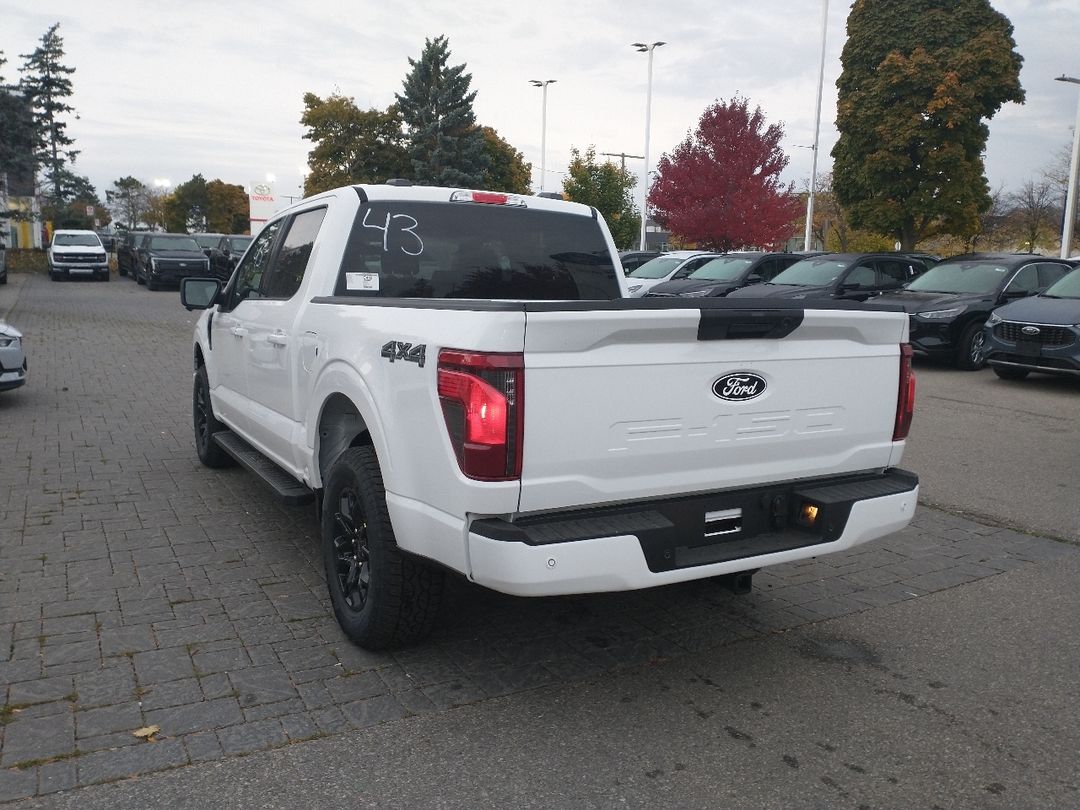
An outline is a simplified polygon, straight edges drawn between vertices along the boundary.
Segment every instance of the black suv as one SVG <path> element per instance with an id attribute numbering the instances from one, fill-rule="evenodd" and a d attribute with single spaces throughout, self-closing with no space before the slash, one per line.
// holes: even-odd
<path id="1" fill-rule="evenodd" d="M 647 293 L 645 297 L 722 297 L 742 287 L 769 281 L 789 266 L 807 257 L 805 254 L 752 252 L 739 252 L 725 254 L 711 259 L 685 277 L 665 282 L 654 287 Z"/>
<path id="2" fill-rule="evenodd" d="M 832 299 L 865 300 L 884 291 L 897 289 L 927 271 L 923 262 L 903 254 L 877 253 L 868 254 L 828 253 L 805 258 L 793 264 L 766 283 L 749 286 L 731 293 L 730 297 L 780 298 L 791 299 Z"/>
<path id="3" fill-rule="evenodd" d="M 118 273 L 121 276 L 129 276 L 136 277 L 136 270 L 138 259 L 137 255 L 139 243 L 147 232 L 143 231 L 130 230 L 123 233 L 118 239 L 116 248 Z"/>
<path id="4" fill-rule="evenodd" d="M 253 236 L 243 235 L 224 235 L 207 252 L 210 262 L 210 272 L 212 276 L 227 282 L 247 247 L 253 240 Z"/>
<path id="5" fill-rule="evenodd" d="M 149 233 L 143 235 L 137 250 L 137 260 L 134 274 L 139 285 L 145 283 L 148 289 L 156 290 L 164 283 L 178 283 L 183 277 L 194 276 L 206 277 L 209 273 L 209 260 L 196 240 L 188 234 Z"/>
<path id="6" fill-rule="evenodd" d="M 951 257 L 929 270 L 902 290 L 880 296 L 880 302 L 901 305 L 910 315 L 910 343 L 915 353 L 949 360 L 963 370 L 977 370 L 986 363 L 986 348 L 983 328 L 993 309 L 1011 301 L 1041 292 L 1072 270 L 1071 262 L 1030 254 L 974 253 Z"/>

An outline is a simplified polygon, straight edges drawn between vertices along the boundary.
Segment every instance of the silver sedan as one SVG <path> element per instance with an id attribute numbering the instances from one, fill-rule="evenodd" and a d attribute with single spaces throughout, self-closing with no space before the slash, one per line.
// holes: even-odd
<path id="1" fill-rule="evenodd" d="M 23 346 L 22 334 L 15 328 L 0 321 L 0 392 L 16 388 L 24 384 L 26 380 L 27 370 L 27 362 Z"/>

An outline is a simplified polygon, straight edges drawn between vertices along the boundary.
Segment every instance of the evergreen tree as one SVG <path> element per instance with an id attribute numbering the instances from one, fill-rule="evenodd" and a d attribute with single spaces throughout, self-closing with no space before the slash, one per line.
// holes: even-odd
<path id="1" fill-rule="evenodd" d="M 991 207 L 983 160 L 989 130 L 983 120 L 991 118 L 1006 101 L 1022 102 L 1025 96 L 1018 79 L 1022 58 L 1015 50 L 1012 24 L 985 0 L 856 0 L 848 18 L 848 38 L 842 51 L 837 123 L 840 136 L 832 152 L 834 189 L 854 227 L 871 229 L 899 240 L 904 250 L 911 250 L 921 238 L 939 233 L 970 235 L 978 229 L 978 215 Z"/>
<path id="2" fill-rule="evenodd" d="M 409 157 L 412 163 L 415 182 L 428 185 L 481 187 L 488 164 L 483 133 L 477 126 L 473 105 L 476 91 L 470 92 L 471 74 L 465 73 L 465 64 L 447 67 L 450 54 L 447 37 L 441 36 L 433 40 L 427 39 L 419 60 L 408 59 L 411 69 L 403 83 L 403 93 L 396 95 L 397 105 L 407 129 Z"/>
<path id="3" fill-rule="evenodd" d="M 30 103 L 19 88 L 8 85 L 0 72 L 0 176 L 6 174 L 9 194 L 20 187 L 32 194 L 34 163 L 33 155 L 35 147 Z M 0 71 L 7 60 L 0 51 Z M 8 211 L 0 211 L 0 217 L 6 216 Z"/>
<path id="4" fill-rule="evenodd" d="M 62 119 L 63 115 L 74 110 L 67 102 L 73 91 L 70 76 L 75 70 L 63 64 L 63 40 L 57 32 L 60 23 L 56 23 L 42 36 L 39 46 L 33 53 L 20 55 L 26 60 L 20 70 L 24 75 L 21 84 L 24 93 L 32 101 L 35 136 L 35 157 L 39 165 L 43 167 L 47 184 L 51 187 L 51 201 L 54 206 L 71 200 L 74 176 L 67 167 L 80 152 L 71 148 L 74 142 L 66 133 L 66 123 Z"/>

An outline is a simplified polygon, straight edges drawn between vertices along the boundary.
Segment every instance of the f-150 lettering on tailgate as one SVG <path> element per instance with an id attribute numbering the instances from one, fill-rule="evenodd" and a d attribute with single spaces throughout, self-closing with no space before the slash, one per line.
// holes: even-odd
<path id="1" fill-rule="evenodd" d="M 609 451 L 627 451 L 636 446 L 644 446 L 657 441 L 679 441 L 691 446 L 704 446 L 735 441 L 780 439 L 790 434 L 798 436 L 841 432 L 845 429 L 843 424 L 844 406 L 826 406 L 782 411 L 771 410 L 718 415 L 710 426 L 691 426 L 680 418 L 655 420 L 627 421 L 615 423 L 610 430 L 611 441 Z"/>

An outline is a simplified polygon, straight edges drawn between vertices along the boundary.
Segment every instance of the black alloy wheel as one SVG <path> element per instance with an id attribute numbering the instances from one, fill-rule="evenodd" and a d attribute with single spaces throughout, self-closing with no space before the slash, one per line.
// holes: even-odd
<path id="1" fill-rule="evenodd" d="M 232 466 L 235 462 L 213 439 L 213 434 L 227 428 L 216 419 L 210 397 L 207 373 L 204 365 L 200 366 L 195 373 L 193 388 L 193 419 L 194 435 L 197 454 L 203 465 L 212 468 L 220 468 Z"/>
<path id="2" fill-rule="evenodd" d="M 339 498 L 338 508 L 333 517 L 338 529 L 333 538 L 337 581 L 345 604 L 353 611 L 361 611 L 367 599 L 371 577 L 371 565 L 366 523 L 357 490 L 350 486 L 343 489 Z"/>
<path id="3" fill-rule="evenodd" d="M 359 646 L 373 651 L 396 647 L 418 640 L 429 633 L 439 613 L 444 587 L 445 573 L 423 559 L 402 551 L 397 545 L 387 507 L 381 472 L 374 449 L 368 446 L 349 448 L 342 452 L 325 477 L 321 523 L 324 563 L 328 589 L 335 617 L 345 634 Z"/>

